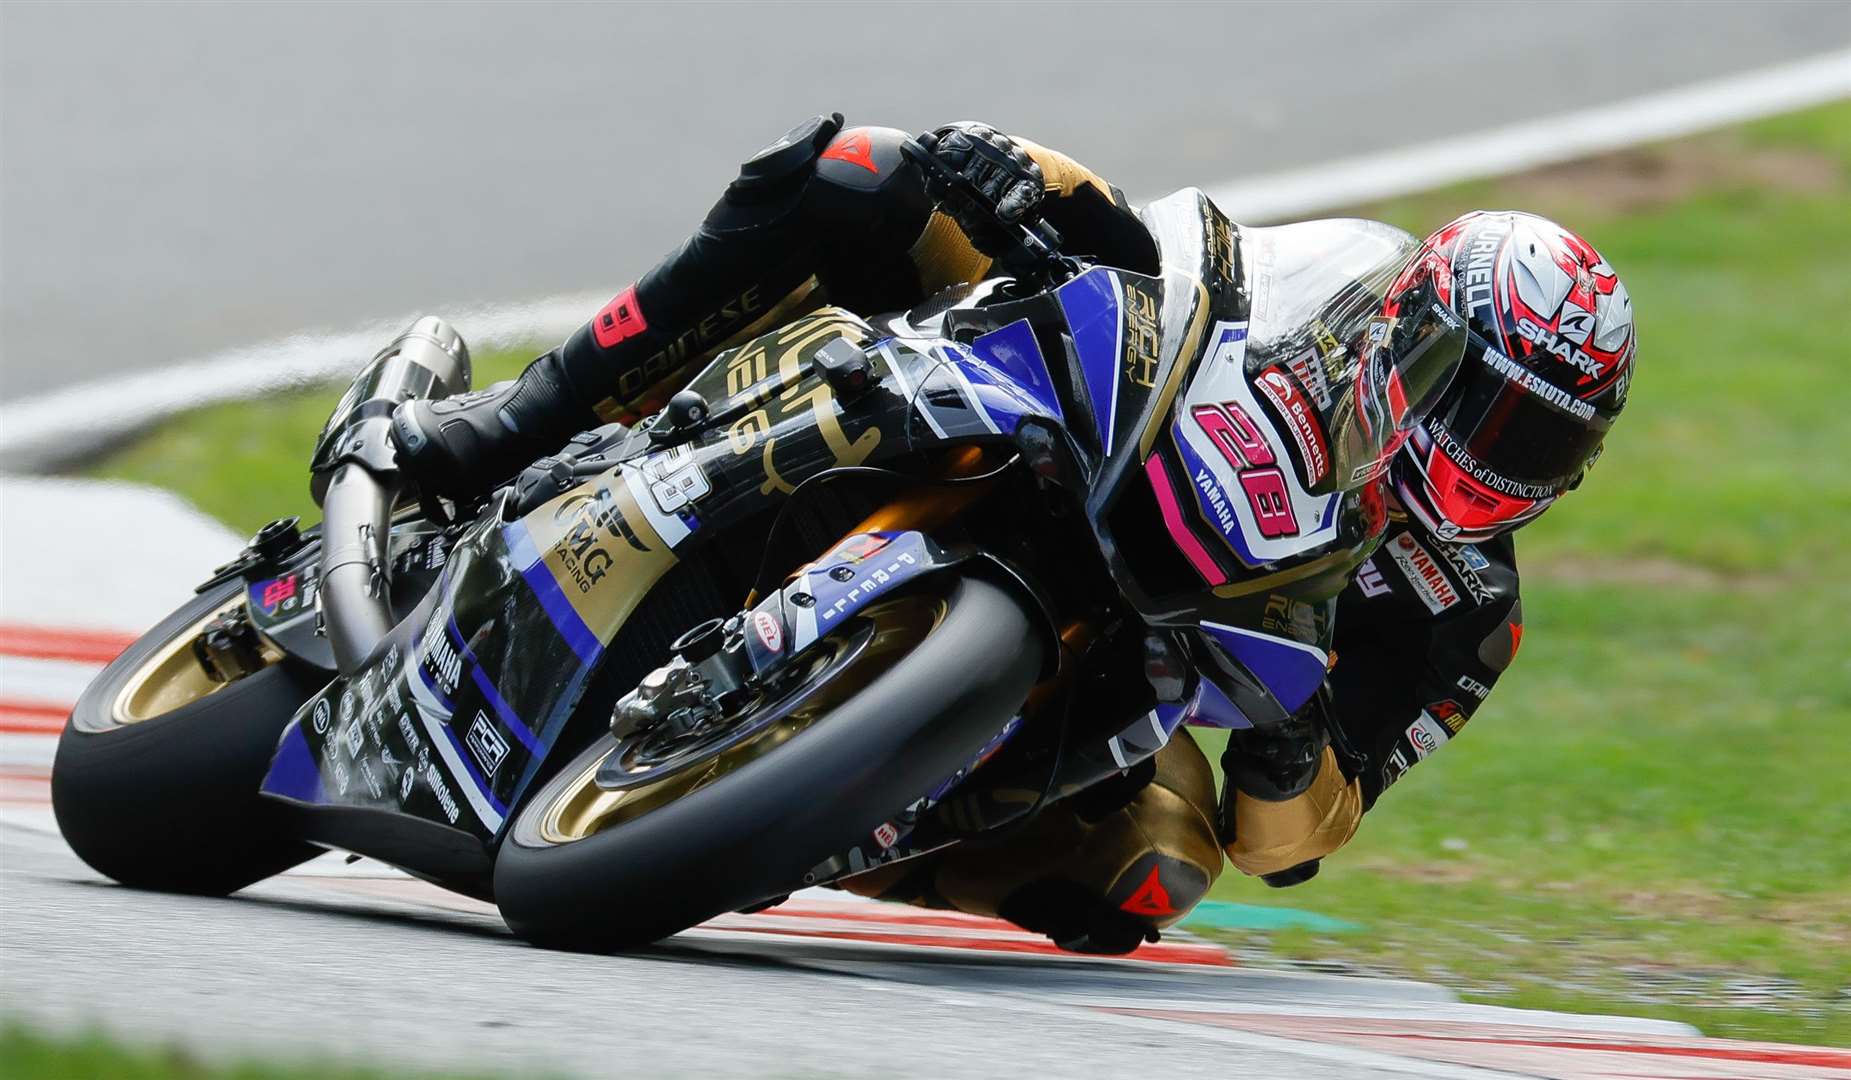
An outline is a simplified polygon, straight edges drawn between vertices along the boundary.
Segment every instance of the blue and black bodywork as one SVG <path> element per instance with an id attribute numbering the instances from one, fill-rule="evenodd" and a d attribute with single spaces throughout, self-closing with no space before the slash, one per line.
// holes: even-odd
<path id="1" fill-rule="evenodd" d="M 1238 231 L 1202 193 L 1187 189 L 1145 210 L 1164 260 L 1157 277 L 1094 265 L 1058 283 L 993 280 L 949 291 L 913 311 L 869 318 L 826 307 L 719 354 L 688 387 L 702 405 L 696 422 L 664 412 L 634 428 L 593 432 L 537 473 L 542 482 L 505 487 L 473 522 L 441 530 L 421 519 L 393 532 L 394 590 L 420 596 L 359 667 L 304 703 L 282 738 L 263 791 L 301 810 L 308 839 L 377 857 L 459 890 L 487 896 L 495 849 L 533 790 L 605 725 L 629 675 L 663 660 L 661 620 L 739 613 L 755 670 L 789 664 L 866 605 L 937 575 L 982 572 L 1008 584 L 1041 613 L 1050 643 L 1068 622 L 1094 619 L 1159 636 L 1193 673 L 1168 690 L 1139 685 L 1126 693 L 1131 711 L 1056 725 L 1024 712 L 969 752 L 970 763 L 927 791 L 894 792 L 894 828 L 883 851 L 856 852 L 844 870 L 919 851 L 907 838 L 947 837 L 930 815 L 950 792 L 1033 755 L 1025 743 L 1079 739 L 1055 788 L 1070 790 L 1150 756 L 1184 723 L 1236 728 L 1275 723 L 1299 710 L 1324 681 L 1333 597 L 1379 537 L 1383 519 L 1361 489 L 1318 495 L 1304 545 L 1263 558 L 1224 532 L 1211 509 L 1219 480 L 1191 460 L 1178 413 L 1221 363 L 1246 379 L 1254 357 L 1231 352 L 1254 324 L 1253 279 Z M 959 453 L 973 455 L 991 493 L 943 528 L 858 528 L 862 513 L 838 516 L 848 527 L 782 565 L 755 604 L 739 591 L 717 612 L 700 592 L 712 566 L 770 563 L 780 508 L 823 486 L 930 484 Z M 306 613 L 310 552 L 251 588 L 266 627 Z M 1152 489 L 1164 475 L 1181 479 L 1182 493 Z M 1208 569 L 1194 549 L 1213 547 Z"/>

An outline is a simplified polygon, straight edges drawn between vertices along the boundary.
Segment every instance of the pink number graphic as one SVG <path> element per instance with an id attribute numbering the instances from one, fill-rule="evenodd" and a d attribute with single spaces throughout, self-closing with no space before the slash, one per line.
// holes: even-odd
<path id="1" fill-rule="evenodd" d="M 1272 538 L 1298 535 L 1299 527 L 1282 471 L 1275 466 L 1276 457 L 1259 428 L 1236 402 L 1193 407 L 1191 414 L 1206 435 L 1233 467 L 1255 515 L 1255 520 L 1263 537 Z"/>

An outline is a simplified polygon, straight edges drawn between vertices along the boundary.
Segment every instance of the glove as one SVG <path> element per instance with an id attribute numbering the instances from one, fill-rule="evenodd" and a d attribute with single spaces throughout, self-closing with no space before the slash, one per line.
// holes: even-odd
<path id="1" fill-rule="evenodd" d="M 1041 169 L 1014 140 L 990 127 L 976 122 L 961 122 L 936 129 L 932 154 L 976 187 L 989 205 L 975 206 L 955 197 L 940 183 L 929 184 L 928 193 L 951 215 L 978 251 L 995 258 L 1010 248 L 1010 241 L 1000 226 L 1032 223 L 1038 218 L 1045 184 Z"/>

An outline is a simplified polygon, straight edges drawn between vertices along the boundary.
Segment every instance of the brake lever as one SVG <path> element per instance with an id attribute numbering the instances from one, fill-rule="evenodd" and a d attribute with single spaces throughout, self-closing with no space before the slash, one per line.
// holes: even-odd
<path id="1" fill-rule="evenodd" d="M 1050 284 L 1057 284 L 1078 275 L 1078 262 L 1060 252 L 1062 238 L 1057 230 L 1047 222 L 1003 222 L 997 214 L 997 207 L 967 178 L 937 158 L 934 152 L 938 139 L 929 133 L 901 143 L 902 154 L 916 164 L 930 181 L 944 188 L 948 201 L 955 201 L 961 208 L 975 212 L 996 222 L 1017 250 L 998 259 L 1006 265 L 1017 264 L 1023 275 L 1046 279 Z"/>

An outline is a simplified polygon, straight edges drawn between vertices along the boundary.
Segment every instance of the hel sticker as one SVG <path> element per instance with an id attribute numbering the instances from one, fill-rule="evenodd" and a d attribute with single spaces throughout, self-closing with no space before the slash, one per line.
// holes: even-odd
<path id="1" fill-rule="evenodd" d="M 1430 612 L 1437 614 L 1457 604 L 1461 597 L 1430 554 L 1408 532 L 1401 532 L 1385 547 Z"/>
<path id="2" fill-rule="evenodd" d="M 493 777 L 509 752 L 509 745 L 489 720 L 485 712 L 478 710 L 467 734 L 466 741 L 471 753 L 486 775 Z"/>
<path id="3" fill-rule="evenodd" d="M 781 625 L 775 617 L 764 611 L 754 611 L 752 615 L 751 622 L 755 634 L 767 652 L 780 653 L 783 646 Z"/>
<path id="4" fill-rule="evenodd" d="M 884 822 L 873 831 L 872 836 L 876 844 L 883 850 L 891 849 L 899 841 L 899 834 L 897 829 L 891 822 Z"/>

